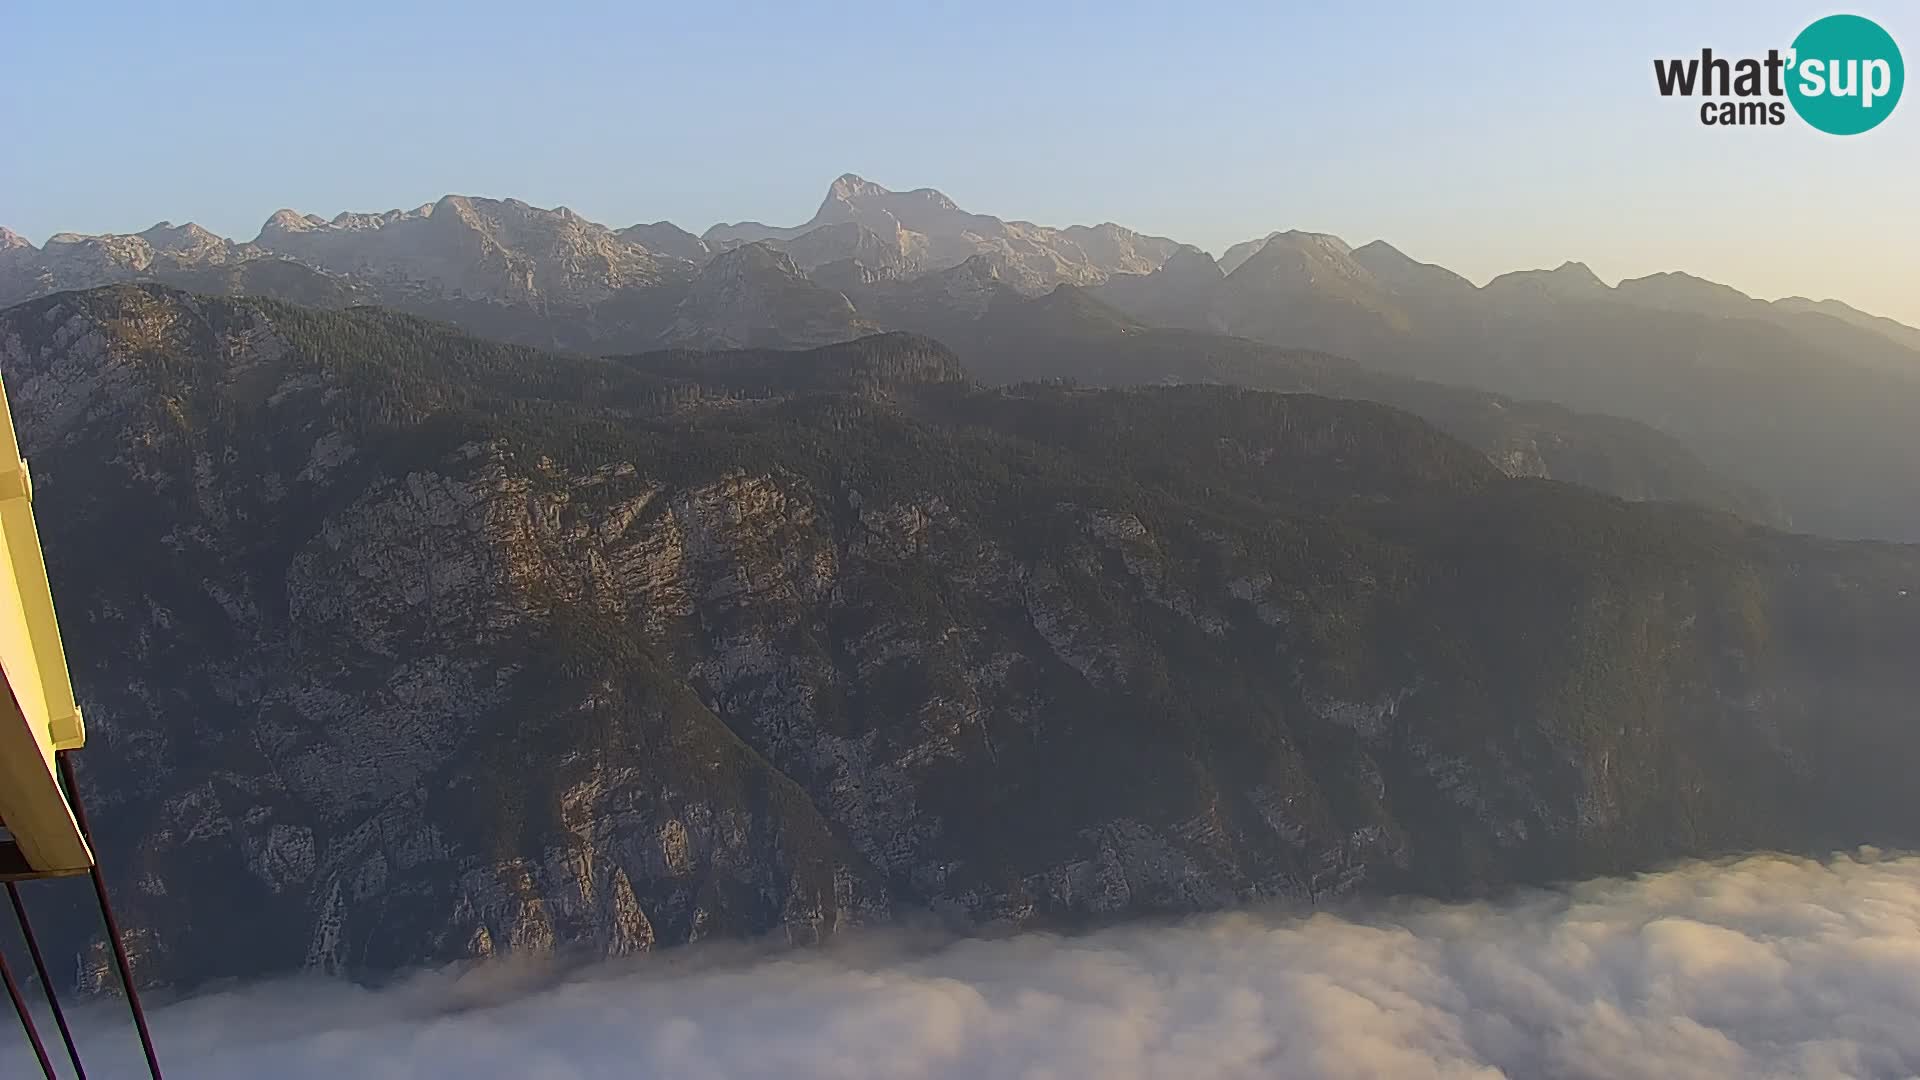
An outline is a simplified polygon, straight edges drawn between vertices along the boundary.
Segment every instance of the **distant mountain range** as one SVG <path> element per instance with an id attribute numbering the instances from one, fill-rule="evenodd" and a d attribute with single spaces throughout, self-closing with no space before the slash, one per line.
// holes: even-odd
<path id="1" fill-rule="evenodd" d="M 1093 289 L 1093 295 L 1157 325 L 1200 329 L 1333 352 L 1372 368 L 1636 419 L 1671 433 L 1729 479 L 1769 494 L 1798 528 L 1852 537 L 1920 539 L 1920 360 L 1912 329 L 1837 304 L 1755 300 L 1728 287 L 1676 272 L 1632 279 L 1609 288 L 1581 263 L 1504 275 L 1479 288 L 1441 267 L 1416 262 L 1383 242 L 1352 250 L 1336 237 L 1289 231 L 1237 249 L 1231 273 L 1196 254 L 1141 278 L 1115 278 Z"/>
<path id="2" fill-rule="evenodd" d="M 850 262 L 871 274 L 899 277 L 950 268 L 976 255 L 990 256 L 1016 288 L 1037 293 L 1061 283 L 1094 284 L 1116 274 L 1145 274 L 1159 267 L 1178 244 L 1109 224 L 1056 229 L 965 212 L 936 190 L 895 192 L 848 174 L 834 181 L 814 218 L 800 226 L 778 227 L 752 222 L 716 225 L 699 237 L 666 221 L 614 229 L 584 219 L 567 208 L 541 209 L 522 202 L 452 195 L 411 210 L 341 214 L 329 219 L 284 208 L 271 216 L 251 242 L 235 243 L 191 224 L 160 223 L 138 234 L 57 234 L 39 249 L 12 231 L 0 230 L 0 305 L 66 289 L 130 280 L 165 280 L 171 275 L 266 260 L 286 260 L 390 299 L 409 296 L 569 305 L 598 303 L 622 291 L 692 280 L 699 269 L 726 252 L 753 244 L 781 251 L 803 272 Z"/>
<path id="3" fill-rule="evenodd" d="M 281 210 L 246 244 L 164 222 L 136 235 L 56 235 L 42 248 L 0 229 L 0 304 L 121 281 L 154 281 L 213 295 L 258 295 L 323 307 L 376 304 L 441 319 L 482 335 L 545 348 L 604 353 L 667 347 L 813 347 L 889 329 L 916 330 L 952 343 L 972 370 L 1001 381 L 1060 376 L 1107 383 L 1129 364 L 1140 379 L 1241 381 L 1193 357 L 1251 354 L 1245 340 L 1351 359 L 1373 376 L 1402 376 L 1496 395 L 1490 400 L 1555 402 L 1564 412 L 1547 434 L 1581 442 L 1566 418 L 1585 413 L 1637 421 L 1660 459 L 1653 472 L 1695 478 L 1667 485 L 1609 455 L 1594 472 L 1617 474 L 1603 489 L 1638 497 L 1688 498 L 1835 537 L 1920 538 L 1920 330 L 1828 300 L 1762 301 L 1684 273 L 1655 274 L 1609 287 L 1579 263 L 1503 275 L 1482 287 L 1377 241 L 1356 249 L 1329 235 L 1278 231 L 1231 247 L 1218 261 L 1199 249 L 1111 224 L 1054 228 L 967 212 L 930 187 L 897 193 L 849 173 L 833 182 L 815 215 L 802 225 L 717 224 L 699 236 L 665 221 L 610 229 L 564 209 L 453 195 L 409 211 L 341 214 L 331 219 Z M 1347 381 L 1346 392 L 1410 406 L 1405 383 Z M 1031 343 L 1062 337 L 1082 343 L 1071 364 Z M 1085 292 L 1056 306 L 1018 304 L 1065 286 Z M 1152 342 L 1159 359 L 1142 369 L 1143 342 Z"/>

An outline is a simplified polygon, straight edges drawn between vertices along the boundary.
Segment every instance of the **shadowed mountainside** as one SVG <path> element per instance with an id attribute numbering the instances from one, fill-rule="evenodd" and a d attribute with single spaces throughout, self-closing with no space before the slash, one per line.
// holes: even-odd
<path id="1" fill-rule="evenodd" d="M 1920 549 L 1787 536 L 1701 509 L 1627 503 L 1571 486 L 1505 476 L 1478 450 L 1386 405 L 1202 384 L 1116 390 L 974 386 L 955 354 L 926 338 L 892 333 L 805 352 L 658 353 L 596 360 L 491 343 L 390 311 L 328 312 L 123 285 L 38 300 L 0 314 L 0 348 L 91 744 L 79 760 L 144 979 L 173 985 L 292 969 L 369 973 L 449 957 L 571 948 L 617 955 L 716 936 L 777 932 L 799 942 L 922 908 L 971 924 L 1060 925 L 1274 898 L 1408 890 L 1455 896 L 1732 850 L 1914 843 Z M 95 988 L 107 970 L 102 946 L 70 911 L 46 920 L 58 968 Z"/>

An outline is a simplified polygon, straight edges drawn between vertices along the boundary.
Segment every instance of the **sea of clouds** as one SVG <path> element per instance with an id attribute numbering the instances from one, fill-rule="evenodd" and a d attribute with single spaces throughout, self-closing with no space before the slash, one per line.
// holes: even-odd
<path id="1" fill-rule="evenodd" d="M 194 1080 L 686 1078 L 978 1078 L 1511 1077 L 1632 1078 L 1920 1076 L 1920 859 L 1864 851 L 1821 861 L 1765 855 L 1527 893 L 1493 904 L 1393 903 L 1314 913 L 1244 912 L 1067 937 L 1035 935 L 935 943 L 906 934 L 873 933 L 825 950 L 772 952 L 704 945 L 568 973 L 524 963 L 424 973 L 379 990 L 297 979 L 166 1005 L 151 1020 L 167 1076 Z M 121 1013 L 94 1004 L 79 1018 L 91 1077 L 146 1076 Z M 18 1039 L 0 1043 L 0 1077 L 39 1075 Z"/>

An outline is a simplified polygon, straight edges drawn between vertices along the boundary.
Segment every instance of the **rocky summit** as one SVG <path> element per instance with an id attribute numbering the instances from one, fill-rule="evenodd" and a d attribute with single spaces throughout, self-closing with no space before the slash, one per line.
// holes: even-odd
<path id="1" fill-rule="evenodd" d="M 982 254 L 996 261 L 1014 287 L 1033 294 L 1063 283 L 1092 284 L 1116 274 L 1151 272 L 1179 245 L 1162 237 L 1145 236 L 1113 224 L 1058 229 L 963 211 L 951 198 L 929 187 L 897 193 L 851 173 L 834 180 L 813 219 L 797 227 L 772 227 L 755 222 L 715 225 L 703 238 L 711 245 L 721 247 L 759 241 L 791 246 L 834 226 L 856 226 L 886 249 L 867 265 L 905 264 L 929 272 L 953 267 Z"/>
<path id="2" fill-rule="evenodd" d="M 513 199 L 495 200 L 449 195 L 436 203 L 410 211 L 376 215 L 343 213 L 329 222 L 280 210 L 265 224 L 253 245 L 261 250 L 293 257 L 322 270 L 366 277 L 376 282 L 459 296 L 528 301 L 581 302 L 600 301 L 621 288 L 658 283 L 660 273 L 653 255 L 638 243 L 562 208 L 547 211 Z"/>
<path id="3" fill-rule="evenodd" d="M 324 310 L 138 284 L 51 295 L 0 312 L 0 349 L 90 745 L 77 760 L 142 980 L 183 989 L 223 977 L 304 970 L 368 976 L 426 960 L 564 951 L 616 956 L 724 935 L 812 942 L 854 925 L 928 914 L 969 926 L 1075 926 L 1121 916 L 1404 890 L 1454 896 L 1744 849 L 1917 842 L 1920 548 L 1790 536 L 1725 513 L 1505 474 L 1485 453 L 1407 412 L 1372 402 L 1204 384 L 1103 389 L 1054 382 L 982 387 L 956 353 L 924 336 L 889 332 L 803 351 L 678 349 L 597 358 L 502 344 L 376 307 Z M 77 904 L 41 918 L 55 966 L 91 988 L 107 978 L 103 944 Z M 1139 330 L 1067 296 L 1063 315 L 1119 339 Z M 764 246 L 750 265 L 793 268 Z"/>

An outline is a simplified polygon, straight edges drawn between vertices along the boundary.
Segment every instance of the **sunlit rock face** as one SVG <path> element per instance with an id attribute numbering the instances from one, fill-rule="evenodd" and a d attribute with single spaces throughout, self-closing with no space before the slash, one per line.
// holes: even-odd
<path id="1" fill-rule="evenodd" d="M 1303 904 L 1394 890 L 1466 895 L 1736 849 L 1914 841 L 1912 728 L 1920 559 L 1912 549 L 1789 538 L 1722 516 L 1504 476 L 1483 453 L 1383 405 L 1214 387 L 977 389 L 942 345 L 897 333 L 805 351 L 666 352 L 604 361 L 493 344 L 387 311 L 331 313 L 127 285 L 28 303 L 0 314 L 0 351 L 91 743 L 78 762 L 144 980 L 165 984 L 302 969 L 360 975 L 458 957 L 577 953 L 619 957 L 702 940 L 763 934 L 799 944 L 921 912 L 965 926 L 1068 926 L 1280 898 Z M 81 904 L 47 905 L 48 939 L 85 986 L 107 970 Z"/>

